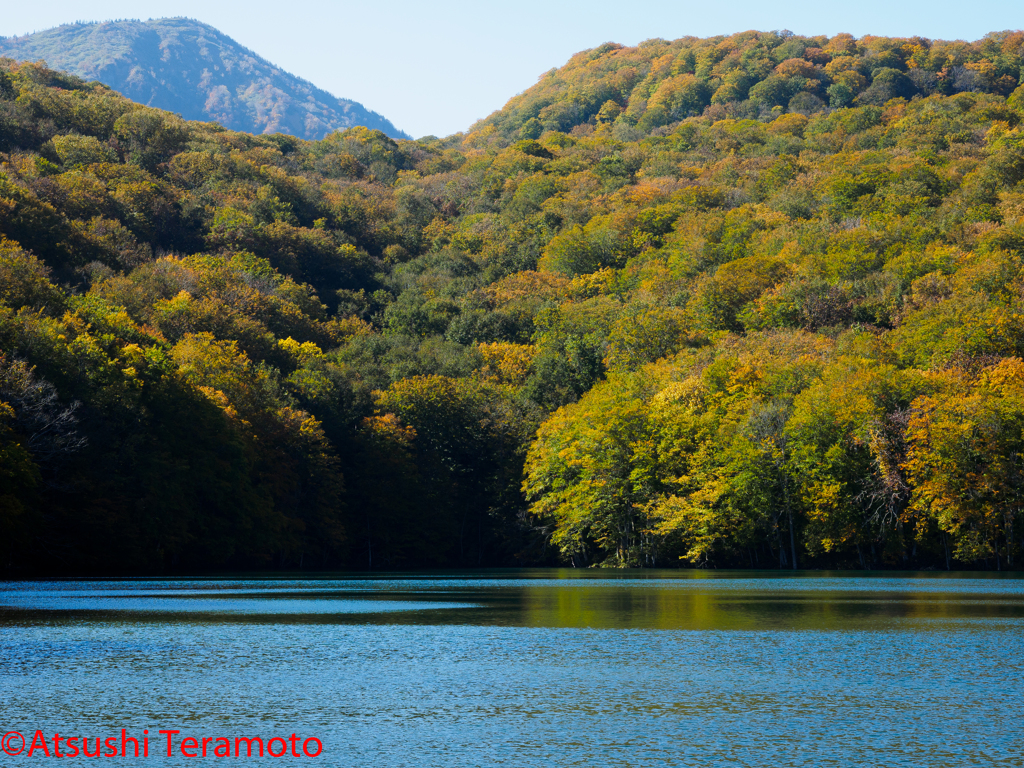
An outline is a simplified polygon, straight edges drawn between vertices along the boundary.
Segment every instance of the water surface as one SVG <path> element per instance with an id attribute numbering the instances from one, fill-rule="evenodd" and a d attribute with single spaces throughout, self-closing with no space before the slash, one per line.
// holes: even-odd
<path id="1" fill-rule="evenodd" d="M 317 736 L 324 748 L 317 758 L 218 759 L 235 764 L 315 763 L 332 766 L 952 766 L 1024 765 L 1024 729 L 1019 722 L 1024 693 L 1024 579 L 1006 577 L 886 574 L 833 574 L 519 571 L 373 578 L 0 582 L 0 730 L 101 737 L 174 729 L 186 736 Z M 109 764 L 194 765 L 203 758 L 165 757 L 163 741 L 153 741 L 149 758 L 106 758 Z M 0 758 L 0 766 L 47 764 L 37 755 Z M 92 765 L 94 758 L 65 758 L 63 765 Z"/>

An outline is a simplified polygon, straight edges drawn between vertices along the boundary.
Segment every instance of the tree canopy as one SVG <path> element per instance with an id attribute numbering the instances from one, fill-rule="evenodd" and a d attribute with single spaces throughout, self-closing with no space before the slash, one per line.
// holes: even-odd
<path id="1" fill-rule="evenodd" d="M 997 33 L 974 43 L 750 32 L 728 37 L 607 45 L 577 55 L 464 135 L 408 141 L 358 127 L 315 140 L 237 133 L 136 104 L 104 87 L 36 64 L 0 60 L 0 530 L 5 569 L 59 572 L 242 568 L 380 568 L 536 564 L 647 566 L 1017 568 L 1021 562 L 1020 492 L 1024 393 L 1024 33 Z"/>

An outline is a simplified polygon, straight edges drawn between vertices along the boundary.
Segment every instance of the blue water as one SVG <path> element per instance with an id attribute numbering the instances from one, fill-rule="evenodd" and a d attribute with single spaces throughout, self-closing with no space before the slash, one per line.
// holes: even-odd
<path id="1" fill-rule="evenodd" d="M 1013 578 L 809 575 L 801 577 L 745 573 L 687 574 L 543 571 L 382 579 L 0 583 L 0 731 L 96 737 L 150 735 L 150 757 L 64 758 L 61 765 L 309 764 L 329 766 L 858 766 L 1024 766 L 1024 580 Z M 324 747 L 319 757 L 168 758 L 162 728 L 182 731 L 175 739 L 243 736 L 319 738 Z M 0 756 L 0 767 L 51 764 L 39 749 L 34 755 Z"/>

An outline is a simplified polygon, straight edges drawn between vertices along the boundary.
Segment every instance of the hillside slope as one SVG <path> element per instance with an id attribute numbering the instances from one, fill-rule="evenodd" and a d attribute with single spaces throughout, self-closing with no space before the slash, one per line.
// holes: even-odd
<path id="1" fill-rule="evenodd" d="M 810 115 L 823 109 L 884 104 L 887 100 L 973 92 L 1009 95 L 1017 85 L 1024 48 L 1024 33 L 999 31 L 974 42 L 867 36 L 857 39 L 849 35 L 803 37 L 787 32 L 748 32 L 710 38 L 652 39 L 630 48 L 612 42 L 576 54 L 566 65 L 543 74 L 537 84 L 510 100 L 505 107 L 473 127 L 494 129 L 505 138 L 536 138 L 544 130 L 569 131 L 577 125 L 603 123 L 648 132 L 701 113 L 711 107 L 710 117 L 769 119 L 786 111 Z"/>
<path id="2" fill-rule="evenodd" d="M 317 141 L 239 133 L 137 104 L 101 85 L 34 64 L 0 60 L 0 569 L 79 574 L 213 569 L 474 567 L 564 563 L 582 566 L 1019 569 L 1024 558 L 1024 95 L 1019 32 L 968 43 L 847 37 L 805 39 L 754 32 L 739 62 L 776 62 L 757 84 L 702 105 L 669 98 L 718 74 L 671 74 L 680 51 L 663 42 L 582 54 L 467 135 L 399 142 L 360 126 Z M 649 97 L 640 118 L 637 84 L 624 104 L 573 113 L 618 56 L 640 61 L 662 45 Z M 821 82 L 850 105 L 830 107 L 807 89 L 817 49 L 829 55 Z M 686 44 L 726 54 L 715 39 Z M 549 127 L 564 105 L 572 122 Z"/>
<path id="3" fill-rule="evenodd" d="M 135 101 L 181 114 L 187 120 L 217 121 L 229 129 L 257 133 L 284 133 L 307 139 L 319 139 L 333 131 L 358 126 L 380 130 L 394 138 L 409 138 L 388 120 L 357 103 L 334 96 L 264 60 L 214 28 L 190 19 L 165 19 L 66 25 L 18 38 L 0 38 L 0 56 L 29 61 L 43 60 L 51 67 L 70 72 L 85 79 L 101 81 Z"/>

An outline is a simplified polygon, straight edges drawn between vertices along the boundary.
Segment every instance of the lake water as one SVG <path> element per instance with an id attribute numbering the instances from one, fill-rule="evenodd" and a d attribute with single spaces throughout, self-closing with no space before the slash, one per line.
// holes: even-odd
<path id="1" fill-rule="evenodd" d="M 149 757 L 110 757 L 65 757 L 60 765 L 195 765 L 206 760 L 224 764 L 474 768 L 478 766 L 913 766 L 1024 766 L 1024 579 L 979 575 L 655 572 L 557 571 L 549 570 L 368 578 L 0 583 L 0 732 L 18 731 L 29 743 L 41 729 L 53 754 L 53 733 L 87 739 L 92 751 L 96 737 L 149 737 Z M 296 750 L 300 756 L 234 758 L 236 737 L 289 738 L 268 748 Z M 38 746 L 31 757 L 0 755 L 0 767 L 51 764 Z M 181 738 L 208 739 L 208 758 L 181 756 Z M 218 738 L 229 739 L 232 758 L 213 758 Z M 170 759 L 163 730 L 175 730 Z"/>

